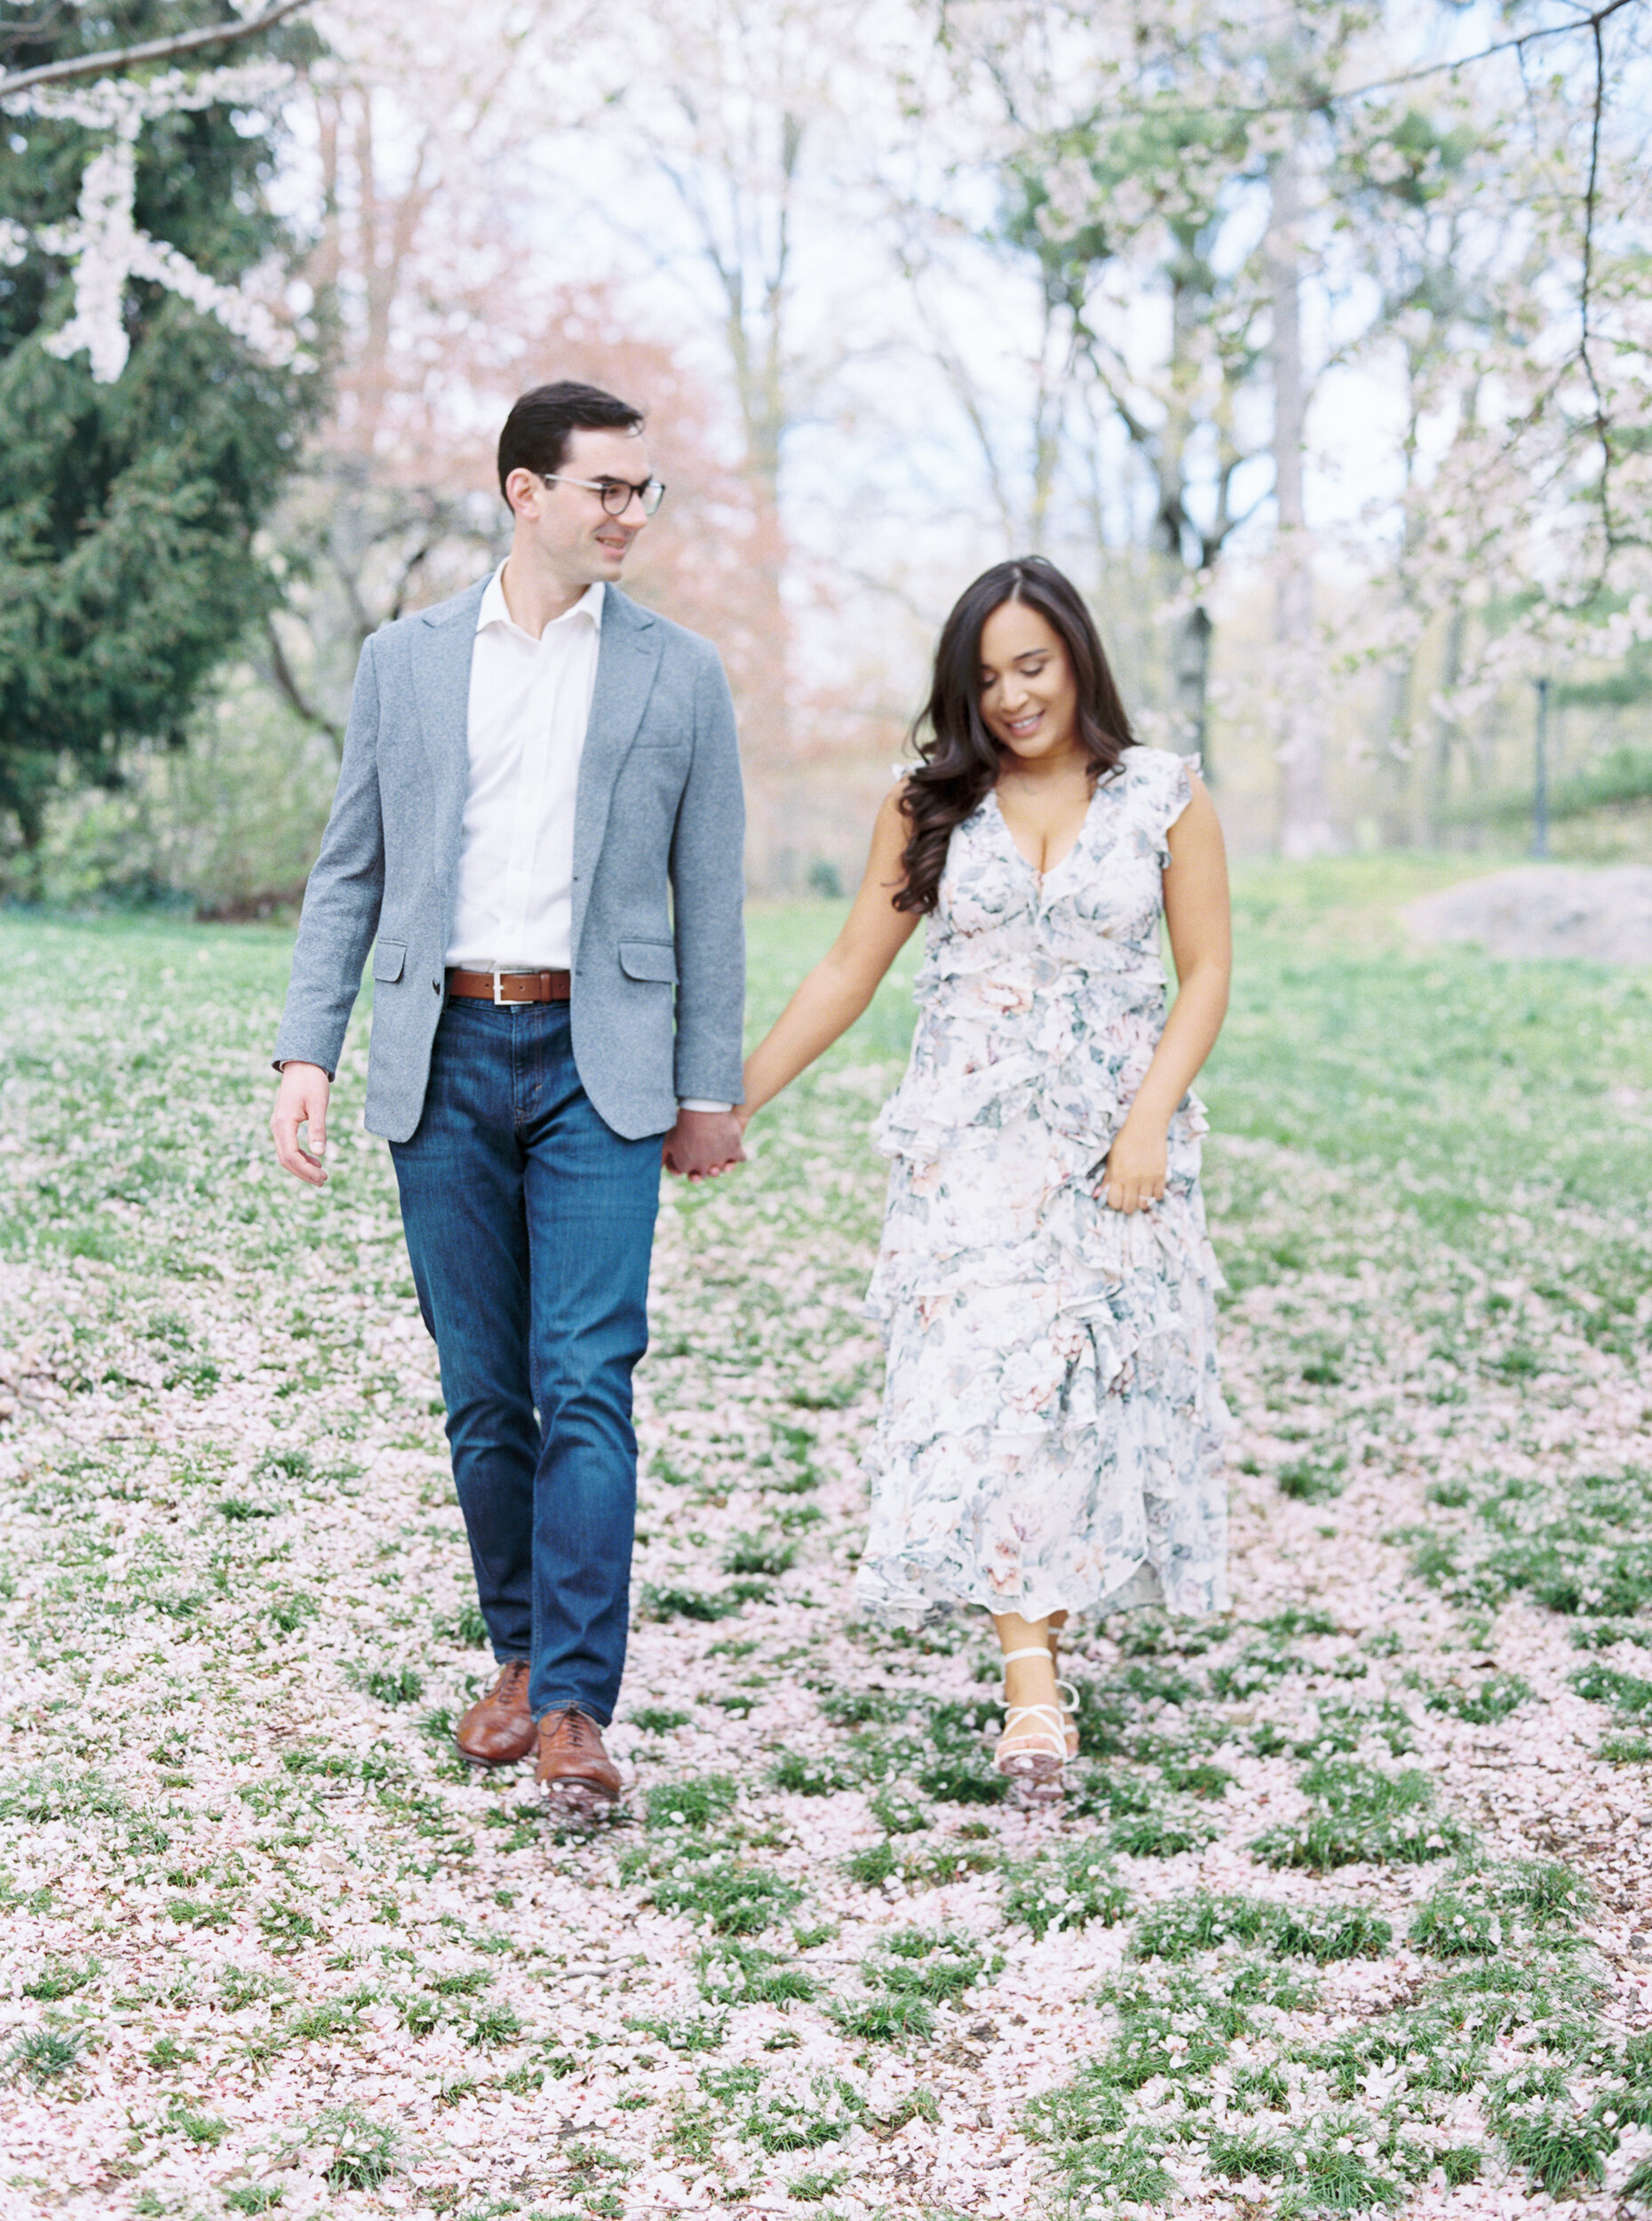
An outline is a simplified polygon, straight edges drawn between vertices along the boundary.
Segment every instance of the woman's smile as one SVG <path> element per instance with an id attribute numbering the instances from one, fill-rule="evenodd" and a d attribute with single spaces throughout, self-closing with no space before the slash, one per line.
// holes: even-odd
<path id="1" fill-rule="evenodd" d="M 980 648 L 981 717 L 993 740 L 1013 755 L 1040 760 L 1059 759 L 1082 748 L 1076 738 L 1077 695 L 1071 662 L 1060 634 L 1036 609 L 1013 600 L 995 609 L 981 628 Z"/>

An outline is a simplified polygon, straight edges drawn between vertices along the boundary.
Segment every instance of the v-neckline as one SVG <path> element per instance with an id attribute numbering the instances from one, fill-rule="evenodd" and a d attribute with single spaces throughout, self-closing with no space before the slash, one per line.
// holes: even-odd
<path id="1" fill-rule="evenodd" d="M 1099 795 L 1107 781 L 1100 778 L 1093 787 L 1077 832 L 1071 845 L 1054 864 L 1040 868 L 1021 848 L 1004 813 L 996 785 L 988 791 L 1008 846 L 1016 858 L 1033 876 L 1041 887 L 1067 864 L 1083 845 Z"/>

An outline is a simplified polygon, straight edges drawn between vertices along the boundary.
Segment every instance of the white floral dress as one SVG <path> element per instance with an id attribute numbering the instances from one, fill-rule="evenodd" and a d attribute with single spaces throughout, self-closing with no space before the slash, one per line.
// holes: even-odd
<path id="1" fill-rule="evenodd" d="M 993 793 L 954 832 L 915 991 L 920 1011 L 908 1071 L 874 1130 L 893 1164 L 886 1218 L 868 1306 L 885 1324 L 888 1368 L 883 1411 L 868 1459 L 874 1501 L 855 1599 L 872 1616 L 912 1623 L 965 1604 L 1029 1617 L 1156 1603 L 1179 1614 L 1206 1614 L 1226 1606 L 1226 1506 L 1213 1301 L 1221 1281 L 1206 1233 L 1199 1182 L 1203 1107 L 1190 1093 L 1171 1118 L 1165 1198 L 1135 1215 L 1112 1211 L 1099 1193 L 1102 1161 L 1145 1076 L 1166 1016 L 1160 929 L 1166 832 L 1191 796 L 1186 761 L 1169 752 L 1136 747 L 1098 784 L 1075 848 L 1042 875 L 1019 853 Z"/>

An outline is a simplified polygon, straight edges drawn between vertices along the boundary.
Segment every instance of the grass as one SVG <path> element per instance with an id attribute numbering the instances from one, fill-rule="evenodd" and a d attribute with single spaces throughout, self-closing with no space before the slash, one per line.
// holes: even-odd
<path id="1" fill-rule="evenodd" d="M 1206 2170 L 1227 2182 L 1272 2185 L 1271 2209 L 1282 2217 L 1398 2205 L 1436 2162 L 1455 2185 L 1476 2179 L 1486 2163 L 1479 2146 L 1453 2145 L 1446 2161 L 1401 2133 L 1393 2117 L 1361 2109 L 1375 2072 L 1402 2061 L 1412 2090 L 1457 2096 L 1482 2082 L 1490 2044 L 1521 1996 L 1555 2043 L 1599 2044 L 1587 2018 L 1568 2022 L 1569 1988 L 1513 1929 L 1488 1937 L 1496 1904 L 1564 1924 L 1578 1907 L 1547 1866 L 1533 1861 L 1465 1878 L 1456 1891 L 1437 1891 L 1416 1914 L 1410 1939 L 1428 1957 L 1471 1962 L 1418 2005 L 1348 2023 L 1328 2044 L 1284 2044 L 1257 2064 L 1260 2010 L 1314 2002 L 1278 1962 L 1385 1955 L 1392 1946 L 1391 1925 L 1359 1906 L 1317 1906 L 1305 1912 L 1278 1899 L 1195 1891 L 1158 1904 L 1134 1922 L 1127 1971 L 1108 1986 L 1118 2030 L 1106 2054 L 1029 2107 L 1029 2131 L 1052 2147 L 1068 2210 L 1079 2214 L 1097 2197 L 1125 2197 L 1149 2207 L 1171 2204 L 1174 2180 L 1164 2161 L 1179 2141 L 1202 2145 Z M 1632 2117 L 1632 2101 L 1603 2090 L 1592 2115 L 1566 2111 L 1567 2068 L 1539 2065 L 1486 2085 L 1489 2110 L 1508 2158 L 1552 2195 L 1599 2181 L 1620 2121 Z M 1292 2095 L 1312 2085 L 1322 2079 L 1331 2104 L 1304 2108 Z M 1226 2090 L 1223 2114 L 1212 2124 L 1205 2111 L 1219 2075 Z M 1159 2090 L 1149 2120 L 1132 2122 L 1140 2095 Z M 1246 2063 L 1235 2065 L 1234 2045 L 1243 2042 Z"/>
<path id="2" fill-rule="evenodd" d="M 66 2074 L 79 2063 L 84 2042 L 83 2032 L 74 2029 L 43 2027 L 25 2031 L 12 2050 L 12 2058 L 17 2067 L 37 2082 L 51 2081 Z"/>
<path id="3" fill-rule="evenodd" d="M 818 2150 L 849 2135 L 858 2124 L 864 2111 L 864 2100 L 851 2082 L 828 2071 L 812 2071 L 804 2088 L 782 2094 L 771 2089 L 762 2092 L 762 2104 L 753 2106 L 744 2117 L 747 2135 L 767 2154 Z"/>
<path id="4" fill-rule="evenodd" d="M 424 1693 L 424 1676 L 412 1667 L 363 1668 L 353 1666 L 345 1670 L 351 1684 L 378 1702 L 386 1705 L 403 1705 L 416 1703 Z"/>
<path id="5" fill-rule="evenodd" d="M 1495 1218 L 1511 1193 L 1586 1204 L 1613 1214 L 1624 1194 L 1652 1190 L 1652 1136 L 1639 1129 L 1619 1133 L 1609 1153 L 1595 1147 L 1592 1110 L 1615 1082 L 1652 1083 L 1652 984 L 1640 975 L 1590 967 L 1488 962 L 1475 951 L 1445 945 L 1419 953 L 1405 944 L 1387 906 L 1417 875 L 1409 860 L 1352 860 L 1309 873 L 1259 866 L 1239 875 L 1235 922 L 1243 950 L 1231 1013 L 1203 1089 L 1218 1131 L 1313 1153 L 1325 1162 L 1386 1173 L 1405 1161 L 1407 1205 L 1432 1231 L 1463 1240 L 1476 1222 Z M 1551 1106 L 1550 1118 L 1530 1128 L 1520 1114 L 1535 1099 Z M 1473 1178 L 1464 1179 L 1463 1136 L 1473 1136 Z M 1598 1331 L 1607 1340 L 1622 1331 L 1616 1312 Z"/>
<path id="6" fill-rule="evenodd" d="M 862 2041 L 886 2041 L 908 2037 L 927 2038 L 934 2032 L 934 2016 L 930 2005 L 925 1999 L 907 1994 L 856 2000 L 833 2000 L 829 2009 L 834 2019 L 847 2036 Z"/>
<path id="7" fill-rule="evenodd" d="M 1318 1906 L 1299 1909 L 1275 1900 L 1234 1896 L 1221 1897 L 1202 1891 L 1165 1901 L 1140 1921 L 1132 1936 L 1132 1949 L 1141 1957 L 1182 1962 L 1229 1945 L 1259 1946 L 1280 1956 L 1305 1958 L 1321 1965 L 1352 1959 L 1382 1957 L 1393 1941 L 1392 1923 L 1368 1908 L 1356 1906 Z"/>
<path id="8" fill-rule="evenodd" d="M 768 1767 L 767 1779 L 779 1789 L 812 1797 L 829 1797 L 849 1786 L 849 1778 L 845 1771 L 830 1762 L 784 1750 Z"/>
<path id="9" fill-rule="evenodd" d="M 797 1560 L 797 1545 L 783 1539 L 742 1532 L 733 1538 L 721 1560 L 726 1572 L 739 1575 L 778 1577 L 790 1569 Z"/>
<path id="10" fill-rule="evenodd" d="M 232 2211 L 252 2216 L 273 2212 L 283 2203 L 283 2188 L 280 2184 L 265 2182 L 234 2185 L 223 2192 L 223 2201 Z"/>
<path id="11" fill-rule="evenodd" d="M 1410 1940 L 1419 1952 L 1434 1957 L 1449 1959 L 1493 1955 L 1500 1949 L 1503 1938 L 1503 1922 L 1495 1909 L 1459 1893 L 1444 1891 L 1434 1894 L 1419 1907 L 1409 1930 Z"/>
<path id="12" fill-rule="evenodd" d="M 755 1936 L 781 1919 L 802 1901 L 803 1891 L 777 1875 L 733 1859 L 717 1858 L 655 1878 L 649 1888 L 653 1901 L 661 1910 L 684 1913 L 721 1936 Z"/>
<path id="13" fill-rule="evenodd" d="M 1538 2113 L 1507 2116 L 1499 2124 L 1501 2137 L 1513 2162 L 1528 2173 L 1536 2185 L 1553 2197 L 1561 2198 L 1578 2186 L 1593 2187 L 1603 2180 L 1605 2161 L 1618 2142 L 1615 2131 L 1600 2121 Z"/>
<path id="14" fill-rule="evenodd" d="M 96 1979 L 102 1970 L 100 1962 L 94 1958 L 83 1963 L 65 1960 L 50 1962 L 41 1972 L 20 1984 L 20 1994 L 26 1998 L 44 2002 L 56 2002 L 72 1995 Z"/>
<path id="15" fill-rule="evenodd" d="M 1636 1720 L 1652 1712 L 1652 1678 L 1592 1661 L 1572 1676 L 1572 1684 L 1582 1695 L 1596 1702 L 1607 1704 L 1622 1716 Z"/>
<path id="16" fill-rule="evenodd" d="M 989 1956 L 976 1938 L 962 1933 L 935 1932 L 916 1928 L 898 1930 L 884 1938 L 878 1955 L 862 1969 L 863 1976 L 896 1999 L 918 1999 L 933 2004 L 953 2002 L 985 1979 L 990 1967 L 995 1972 L 1002 1959 Z"/>
<path id="17" fill-rule="evenodd" d="M 813 2002 L 818 1987 L 811 1973 L 767 1948 L 728 1941 L 701 1954 L 696 1965 L 701 1992 L 711 2002 L 721 2005 L 743 2004 L 774 2005 Z"/>
<path id="18" fill-rule="evenodd" d="M 1115 1820 L 1107 1835 L 1111 1851 L 1139 1859 L 1171 1858 L 1201 1847 L 1215 1839 L 1219 1830 L 1217 1823 L 1195 1809 L 1187 1809 L 1179 1812 L 1150 1809 L 1140 1812 L 1125 1814 Z"/>
<path id="19" fill-rule="evenodd" d="M 697 1832 L 714 1827 L 732 1811 L 737 1794 L 735 1782 L 727 1775 L 710 1774 L 699 1777 L 682 1776 L 652 1786 L 645 1795 L 645 1811 L 651 1829 L 686 1829 Z"/>
<path id="20" fill-rule="evenodd" d="M 1459 1849 L 1467 1839 L 1459 1824 L 1435 1812 L 1434 1787 L 1426 1774 L 1415 1768 L 1394 1774 L 1352 1759 L 1329 1758 L 1309 1766 L 1301 1783 L 1312 1803 L 1308 1815 L 1302 1822 L 1266 1831 L 1255 1843 L 1254 1851 L 1269 1865 L 1323 1872 L 1354 1864 L 1419 1864 Z"/>
<path id="21" fill-rule="evenodd" d="M 1006 1916 L 1028 1928 L 1039 1941 L 1053 1930 L 1077 1929 L 1092 1923 L 1111 1926 L 1123 1918 L 1130 1902 L 1129 1891 L 1092 1842 L 1080 1841 L 1005 1867 L 1004 1907 Z"/>
<path id="22" fill-rule="evenodd" d="M 400 2169 L 401 2137 L 393 2126 L 374 2121 L 357 2106 L 344 2106 L 328 2108 L 317 2118 L 307 2142 L 321 2161 L 323 2178 L 333 2189 L 370 2191 L 379 2188 Z"/>
<path id="23" fill-rule="evenodd" d="M 0 918 L 0 1254 L 27 1308 L 6 1341 L 43 1365 L 13 1419 L 0 1620 L 26 1696 L 0 1800 L 0 1888 L 25 1998 L 5 2070 L 139 2210 L 170 2211 L 181 2158 L 232 2213 L 274 2211 L 289 2169 L 347 2204 L 387 2196 L 458 2217 L 620 2212 L 651 2197 L 657 2164 L 695 2166 L 703 2198 L 737 2209 L 766 2177 L 809 2211 L 900 2201 L 901 2124 L 934 2121 L 946 2162 L 922 2194 L 939 2214 L 975 2201 L 969 2171 L 1014 2122 L 1039 2155 L 1026 2208 L 1051 2218 L 1177 2206 L 1185 2160 L 1261 2221 L 1429 2200 L 1430 2177 L 1602 2201 L 1652 2082 L 1590 1955 L 1587 1875 L 1559 1859 L 1486 1864 L 1439 1749 L 1528 1752 L 1550 1731 L 1552 1675 L 1502 1652 L 1501 1609 L 1534 1605 L 1593 1718 L 1608 1789 L 1652 1751 L 1652 1546 L 1644 1461 L 1592 1445 L 1595 1365 L 1624 1389 L 1645 1363 L 1652 1133 L 1604 1110 L 1611 1088 L 1652 1089 L 1652 994 L 1642 977 L 1414 951 L 1393 930 L 1393 899 L 1456 867 L 1353 862 L 1242 872 L 1235 1015 L 1208 1077 L 1210 1186 L 1246 1405 L 1243 1486 L 1278 1543 L 1279 1585 L 1211 1628 L 1117 1619 L 1108 1667 L 1081 1663 L 1083 1759 L 1065 1812 L 1029 1841 L 987 1757 L 993 1684 L 981 1628 L 864 1629 L 843 1603 L 862 1514 L 852 1472 L 877 1396 L 877 1351 L 859 1315 L 882 1177 L 864 1126 L 904 1047 L 915 946 L 854 1035 L 756 1129 L 761 1152 L 737 1181 L 669 1195 L 639 1424 L 647 1440 L 638 1665 L 621 1710 L 638 1782 L 620 1826 L 592 1844 L 547 1835 L 523 1784 L 461 1771 L 446 1733 L 488 1670 L 384 1151 L 357 1145 L 362 1036 L 345 1052 L 327 1190 L 301 1197 L 260 1171 L 284 935 Z M 1060 1993 L 1071 2072 L 1019 2114 L 1002 2081 L 1035 1970 L 1108 1928 L 1111 1983 Z M 752 1021 L 771 1015 L 842 913 L 824 907 L 753 913 Z M 1378 1565 L 1379 1624 L 1314 1589 L 1328 1531 L 1339 1563 Z M 374 2031 L 423 2110 L 346 2105 Z M 599 2106 L 603 2138 L 512 2139 L 518 2119 Z M 87 2062 L 122 2091 L 126 2125 L 99 2145 Z M 203 2094 L 252 2076 L 264 2097 L 256 2124 Z M 164 1951 L 131 1941 L 129 1891 L 166 1919 Z M 82 1855 L 46 1880 L 28 1843 L 46 1829 Z M 1290 1802 L 1249 1819 L 1257 1761 Z M 448 2141 L 468 2110 L 499 2123 L 487 2146 Z M 1204 1843 L 1219 1845 L 1223 1890 L 1188 1884 Z M 131 2157 L 133 2121 L 171 2155 Z M 109 1764 L 109 1707 L 131 1731 Z"/>

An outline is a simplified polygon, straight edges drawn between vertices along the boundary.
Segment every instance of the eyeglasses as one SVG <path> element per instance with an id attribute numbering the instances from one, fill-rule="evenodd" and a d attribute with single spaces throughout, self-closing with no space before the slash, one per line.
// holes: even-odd
<path id="1" fill-rule="evenodd" d="M 546 483 L 565 482 L 598 492 L 605 513 L 614 517 L 622 517 L 634 498 L 639 505 L 645 517 L 652 517 L 658 509 L 666 491 L 665 485 L 653 478 L 638 483 L 612 479 L 588 481 L 567 477 L 558 474 L 539 474 Z"/>

